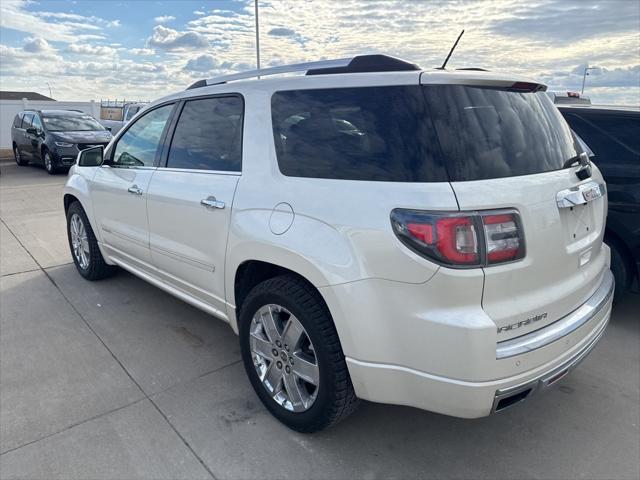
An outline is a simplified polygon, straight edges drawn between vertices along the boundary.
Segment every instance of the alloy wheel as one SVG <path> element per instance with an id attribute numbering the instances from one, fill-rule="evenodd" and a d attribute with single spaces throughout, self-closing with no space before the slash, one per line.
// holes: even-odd
<path id="1" fill-rule="evenodd" d="M 19 149 L 16 147 L 14 147 L 14 157 L 17 165 L 20 166 L 21 162 L 21 157 Z"/>
<path id="2" fill-rule="evenodd" d="M 290 311 L 279 305 L 270 304 L 262 307 L 256 312 L 252 319 L 249 339 L 252 358 L 255 369 L 262 384 L 274 401 L 287 410 L 295 412 L 302 412 L 311 408 L 317 396 L 319 384 L 319 373 L 318 362 L 313 345 L 306 331 L 300 322 Z"/>
<path id="3" fill-rule="evenodd" d="M 80 268 L 84 270 L 88 269 L 90 261 L 89 242 L 88 244 L 87 232 L 83 220 L 79 215 L 74 213 L 70 220 L 70 231 L 73 254 Z"/>
<path id="4" fill-rule="evenodd" d="M 48 172 L 52 172 L 53 168 L 53 165 L 50 154 L 47 151 L 44 156 L 44 159 L 45 167 Z"/>

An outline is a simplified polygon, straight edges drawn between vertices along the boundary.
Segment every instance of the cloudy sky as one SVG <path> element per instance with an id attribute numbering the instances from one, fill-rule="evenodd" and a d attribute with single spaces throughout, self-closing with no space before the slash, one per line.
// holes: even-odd
<path id="1" fill-rule="evenodd" d="M 587 79 L 586 93 L 599 103 L 640 104 L 640 2 L 633 0 L 260 0 L 261 55 L 263 66 L 349 56 L 354 54 L 379 52 L 405 58 L 426 68 L 438 67 L 461 29 L 467 30 L 448 66 L 452 68 L 479 66 L 492 70 L 524 74 L 541 80 L 554 90 L 580 90 L 584 65 L 598 66 Z M 50 85 L 54 99 L 77 100 L 109 98 L 152 99 L 183 88 L 198 79 L 255 67 L 253 0 L 109 1 L 0 0 L 0 89 L 32 91 L 48 94 Z"/>

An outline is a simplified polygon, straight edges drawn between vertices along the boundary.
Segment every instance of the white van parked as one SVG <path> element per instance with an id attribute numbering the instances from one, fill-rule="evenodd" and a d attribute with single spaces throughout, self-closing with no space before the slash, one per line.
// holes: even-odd
<path id="1" fill-rule="evenodd" d="M 135 117 L 106 147 L 82 151 L 63 191 L 70 245 L 79 274 L 90 280 L 105 278 L 118 266 L 229 323 L 239 337 L 245 369 L 259 398 L 278 419 L 293 429 L 310 433 L 332 425 L 352 412 L 359 399 L 412 406 L 458 417 L 483 417 L 505 408 L 558 381 L 586 355 L 602 336 L 609 318 L 614 284 L 609 268 L 609 248 L 602 242 L 607 206 L 604 180 L 538 82 L 479 71 L 424 71 L 413 64 L 390 57 L 374 55 L 263 70 L 233 75 L 198 82 L 187 90 L 158 100 Z M 307 75 L 266 78 L 272 74 L 296 71 Z"/>

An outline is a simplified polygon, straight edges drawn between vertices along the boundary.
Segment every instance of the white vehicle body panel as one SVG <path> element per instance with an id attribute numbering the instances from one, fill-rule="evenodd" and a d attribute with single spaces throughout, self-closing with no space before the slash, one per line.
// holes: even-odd
<path id="1" fill-rule="evenodd" d="M 423 83 L 502 85 L 529 80 L 480 72 L 412 72 L 359 73 L 240 81 L 187 90 L 156 101 L 149 108 L 173 100 L 223 93 L 241 93 L 245 104 L 242 174 L 183 171 L 162 168 L 130 169 L 103 167 L 74 167 L 64 192 L 80 199 L 97 234 L 106 260 L 117 264 L 186 301 L 229 322 L 237 333 L 235 286 L 236 272 L 245 262 L 257 260 L 290 269 L 317 287 L 333 317 L 356 391 L 359 397 L 374 401 L 403 404 L 464 417 L 476 417 L 490 414 L 496 391 L 536 380 L 575 359 L 597 340 L 609 318 L 611 303 L 609 296 L 594 316 L 562 339 L 517 357 L 498 360 L 495 353 L 499 341 L 535 331 L 570 313 L 606 284 L 610 250 L 601 242 L 607 199 L 602 197 L 584 209 L 593 229 L 572 239 L 582 217 L 563 223 L 569 215 L 554 205 L 557 191 L 579 184 L 572 168 L 538 175 L 471 182 L 408 183 L 356 181 L 288 177 L 279 172 L 271 121 L 271 94 L 281 90 L 416 84 Z M 448 211 L 504 208 L 517 208 L 523 217 L 528 252 L 523 260 L 498 266 L 461 270 L 440 266 L 406 248 L 392 232 L 389 214 L 395 208 Z M 526 325 L 517 332 L 499 335 L 497 329 L 541 312 L 547 312 L 547 322 Z M 199 203 L 210 195 L 225 203 L 225 209 L 209 209 Z M 140 197 L 126 193 L 134 182 L 145 192 Z M 592 180 L 603 181 L 595 167 Z M 589 260 L 579 264 L 589 250 Z"/>

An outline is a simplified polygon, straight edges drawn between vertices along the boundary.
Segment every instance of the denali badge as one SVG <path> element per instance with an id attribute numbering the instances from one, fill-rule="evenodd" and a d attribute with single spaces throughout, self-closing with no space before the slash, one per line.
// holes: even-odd
<path id="1" fill-rule="evenodd" d="M 513 324 L 502 326 L 497 328 L 497 332 L 500 333 L 511 330 L 516 329 L 521 327 L 547 318 L 547 313 L 545 312 L 534 316 Z"/>

